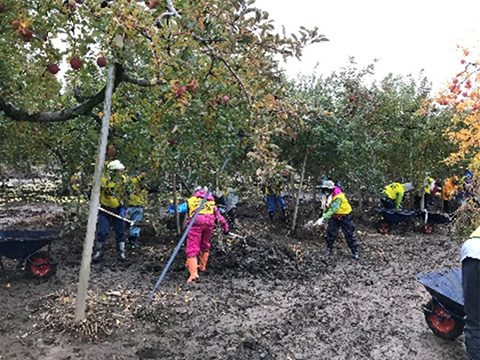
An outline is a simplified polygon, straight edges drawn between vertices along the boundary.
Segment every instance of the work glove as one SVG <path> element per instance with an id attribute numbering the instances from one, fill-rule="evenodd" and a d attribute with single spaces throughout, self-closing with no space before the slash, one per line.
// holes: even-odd
<path id="1" fill-rule="evenodd" d="M 316 227 L 317 226 L 322 226 L 324 224 L 325 220 L 324 218 L 321 218 L 319 219 L 315 222 Z"/>

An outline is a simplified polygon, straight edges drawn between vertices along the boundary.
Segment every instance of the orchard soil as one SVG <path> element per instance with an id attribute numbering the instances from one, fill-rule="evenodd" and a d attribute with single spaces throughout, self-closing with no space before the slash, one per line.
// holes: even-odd
<path id="1" fill-rule="evenodd" d="M 449 359 L 466 360 L 463 336 L 453 341 L 447 341 L 435 336 L 426 324 L 420 305 L 428 302 L 430 295 L 413 277 L 419 273 L 458 267 L 459 244 L 452 239 L 446 228 L 437 228 L 433 234 L 424 235 L 414 227 L 394 229 L 393 234 L 383 235 L 376 233 L 375 221 L 356 221 L 361 260 L 353 260 L 341 235 L 337 241 L 333 256 L 326 257 L 322 231 L 314 231 L 301 227 L 293 234 L 279 218 L 270 223 L 262 203 L 240 203 L 238 209 L 239 228 L 234 232 L 246 238 L 226 237 L 219 233 L 213 234 L 209 267 L 196 284 L 186 284 L 187 272 L 183 247 L 149 305 L 147 299 L 176 245 L 179 238 L 173 234 L 157 236 L 146 226 L 143 231 L 143 246 L 140 251 L 129 249 L 127 263 L 117 262 L 112 237 L 108 238 L 106 256 L 100 264 L 92 264 L 85 321 L 74 322 L 75 300 L 85 231 L 70 233 L 62 228 L 62 209 L 53 203 L 5 205 L 0 212 L 0 229 L 36 230 L 49 229 L 63 230 L 62 237 L 54 242 L 52 251 L 58 264 L 57 274 L 46 280 L 31 279 L 24 271 L 16 275 L 9 288 L 4 274 L 0 281 L 0 359 L 123 359 L 230 359 L 234 360 L 279 359 Z M 307 222 L 307 204 L 303 205 L 298 224 Z M 6 271 L 12 270 L 15 265 L 13 261 L 3 260 Z"/>

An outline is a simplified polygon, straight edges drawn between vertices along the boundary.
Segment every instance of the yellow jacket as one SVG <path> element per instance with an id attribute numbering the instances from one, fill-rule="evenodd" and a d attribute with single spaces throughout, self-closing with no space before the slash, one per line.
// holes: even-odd
<path id="1" fill-rule="evenodd" d="M 129 193 L 129 197 L 128 206 L 138 206 L 145 207 L 147 204 L 147 200 L 148 192 L 143 186 L 142 182 L 144 179 L 144 175 L 140 175 L 136 176 L 128 178 L 128 184 L 127 188 Z"/>
<path id="2" fill-rule="evenodd" d="M 102 176 L 102 182 L 100 192 L 100 204 L 105 207 L 116 208 L 120 207 L 124 203 L 126 192 L 126 186 L 127 180 L 124 174 L 120 175 L 114 180 L 111 175 L 107 173 Z"/>

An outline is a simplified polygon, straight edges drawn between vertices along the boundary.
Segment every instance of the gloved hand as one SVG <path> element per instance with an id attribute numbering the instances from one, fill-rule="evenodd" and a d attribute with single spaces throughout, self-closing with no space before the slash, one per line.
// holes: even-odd
<path id="1" fill-rule="evenodd" d="M 124 218 L 126 217 L 126 208 L 122 206 L 123 207 L 120 207 L 119 211 L 119 215 Z"/>
<path id="2" fill-rule="evenodd" d="M 324 218 L 321 218 L 319 219 L 315 222 L 316 227 L 317 226 L 322 226 L 324 224 L 325 220 Z"/>

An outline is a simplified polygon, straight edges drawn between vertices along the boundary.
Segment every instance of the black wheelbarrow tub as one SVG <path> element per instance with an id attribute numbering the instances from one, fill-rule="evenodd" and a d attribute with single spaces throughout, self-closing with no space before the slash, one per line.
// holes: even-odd
<path id="1" fill-rule="evenodd" d="M 451 269 L 447 270 L 416 275 L 416 279 L 424 286 L 434 299 L 438 301 L 450 314 L 459 318 L 463 318 L 464 314 L 464 305 L 461 269 Z"/>
<path id="2" fill-rule="evenodd" d="M 30 231 L 14 230 L 9 230 L 5 231 L 0 231 L 0 254 L 10 259 L 21 260 L 25 259 L 36 252 L 56 238 L 61 237 L 58 232 L 47 230 L 34 230 Z"/>
<path id="3" fill-rule="evenodd" d="M 448 224 L 452 221 L 450 217 L 443 214 L 427 212 L 424 211 L 422 214 L 424 221 L 433 224 Z"/>
<path id="4" fill-rule="evenodd" d="M 418 211 L 401 210 L 391 209 L 377 209 L 377 210 L 386 221 L 393 224 L 399 223 L 406 222 L 410 221 L 411 219 L 412 218 L 419 215 Z"/>

